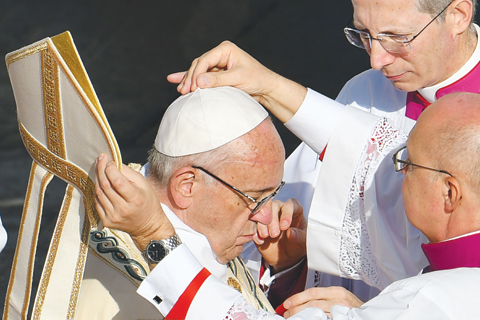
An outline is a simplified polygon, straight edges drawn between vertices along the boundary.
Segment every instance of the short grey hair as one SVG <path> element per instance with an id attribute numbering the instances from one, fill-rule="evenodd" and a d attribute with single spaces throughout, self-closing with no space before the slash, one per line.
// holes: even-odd
<path id="1" fill-rule="evenodd" d="M 454 1 L 450 0 L 418 0 L 417 5 L 418 9 L 422 12 L 429 13 L 433 17 L 435 16 L 451 3 Z M 472 18 L 470 23 L 471 28 L 473 28 L 473 24 L 476 10 L 476 6 L 477 0 L 472 0 Z M 445 11 L 437 18 L 444 21 L 445 17 Z"/>
<path id="2" fill-rule="evenodd" d="M 148 177 L 160 188 L 166 188 L 172 176 L 178 169 L 192 165 L 204 167 L 209 170 L 212 168 L 219 168 L 226 163 L 232 161 L 236 160 L 242 157 L 246 150 L 245 145 L 240 137 L 220 147 L 213 150 L 191 155 L 176 157 L 169 156 L 159 152 L 153 147 L 149 152 L 148 160 L 149 164 L 148 169 Z M 206 176 L 206 183 L 213 181 L 209 176 Z"/>

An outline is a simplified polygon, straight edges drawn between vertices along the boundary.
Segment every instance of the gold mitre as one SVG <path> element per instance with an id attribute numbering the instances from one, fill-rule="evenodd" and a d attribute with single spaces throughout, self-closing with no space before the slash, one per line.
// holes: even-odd
<path id="1" fill-rule="evenodd" d="M 23 142 L 33 161 L 5 305 L 4 319 L 26 319 L 30 302 L 34 262 L 42 211 L 43 198 L 49 183 L 55 175 L 68 183 L 48 252 L 32 310 L 32 319 L 105 319 L 160 318 L 159 313 L 152 305 L 137 295 L 135 291 L 141 281 L 146 275 L 148 268 L 129 236 L 116 230 L 97 228 L 98 221 L 94 199 L 95 160 L 100 153 L 105 153 L 121 167 L 120 151 L 69 32 L 45 39 L 6 55 L 6 62 L 16 102 L 19 129 Z"/>

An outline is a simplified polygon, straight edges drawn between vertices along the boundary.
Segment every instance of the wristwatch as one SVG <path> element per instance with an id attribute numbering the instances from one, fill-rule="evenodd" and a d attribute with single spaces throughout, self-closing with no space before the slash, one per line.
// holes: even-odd
<path id="1" fill-rule="evenodd" d="M 146 261 L 150 264 L 157 264 L 163 259 L 172 251 L 182 243 L 181 239 L 180 239 L 177 234 L 167 239 L 161 240 L 151 240 L 144 251 L 142 251 L 142 255 Z"/>

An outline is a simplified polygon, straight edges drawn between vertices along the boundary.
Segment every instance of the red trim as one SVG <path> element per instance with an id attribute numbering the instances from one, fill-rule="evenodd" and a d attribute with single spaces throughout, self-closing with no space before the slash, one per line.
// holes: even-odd
<path id="1" fill-rule="evenodd" d="M 288 310 L 282 305 L 284 304 L 280 304 L 275 310 L 277 314 L 283 316 L 283 314 Z"/>
<path id="2" fill-rule="evenodd" d="M 321 153 L 319 157 L 319 160 L 323 162 L 323 159 L 328 145 L 326 146 L 325 147 Z"/>
<path id="3" fill-rule="evenodd" d="M 191 304 L 195 296 L 202 285 L 205 281 L 211 274 L 206 268 L 203 268 L 196 276 L 179 298 L 171 310 L 165 318 L 167 320 L 183 320 L 185 319 Z"/>
<path id="4" fill-rule="evenodd" d="M 264 267 L 265 261 L 263 257 L 262 256 L 261 265 L 259 279 L 263 279 L 262 278 L 266 270 L 265 265 Z"/>

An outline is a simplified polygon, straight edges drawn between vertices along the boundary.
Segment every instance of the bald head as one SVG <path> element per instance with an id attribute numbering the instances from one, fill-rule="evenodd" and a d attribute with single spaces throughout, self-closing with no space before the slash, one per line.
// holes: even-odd
<path id="1" fill-rule="evenodd" d="M 480 95 L 471 93 L 455 93 L 443 97 L 426 109 L 419 118 L 416 125 L 410 135 L 409 141 L 418 143 L 428 154 L 437 168 L 451 172 L 453 176 L 463 177 L 474 188 L 480 188 Z"/>
<path id="2" fill-rule="evenodd" d="M 434 103 L 423 112 L 414 128 L 410 134 L 407 145 L 409 161 L 414 164 L 404 171 L 405 175 L 402 190 L 406 213 L 409 221 L 426 235 L 430 242 L 435 243 L 480 230 L 480 95 L 468 93 L 459 93 L 445 96 Z"/>

